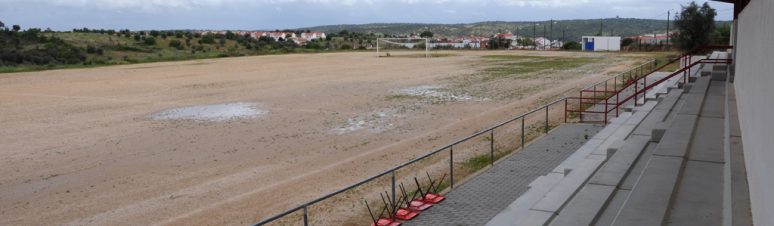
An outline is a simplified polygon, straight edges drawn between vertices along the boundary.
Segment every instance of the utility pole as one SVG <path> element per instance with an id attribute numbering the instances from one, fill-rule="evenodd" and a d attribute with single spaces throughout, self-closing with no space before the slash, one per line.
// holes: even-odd
<path id="1" fill-rule="evenodd" d="M 667 23 L 667 27 L 666 40 L 667 46 L 670 46 L 670 10 L 668 10 Z"/>
<path id="2" fill-rule="evenodd" d="M 543 40 L 542 47 L 545 51 L 545 46 L 546 48 L 545 43 L 546 45 L 545 41 L 547 36 L 546 35 L 546 26 L 547 25 L 543 24 L 543 34 L 542 36 L 544 37 L 542 37 L 544 41 Z"/>
<path id="3" fill-rule="evenodd" d="M 533 46 L 535 47 L 535 51 L 537 49 L 537 45 L 535 44 L 538 44 L 534 41 L 536 41 L 536 27 L 537 23 L 533 23 L 533 37 L 532 42 L 533 40 Z"/>
<path id="4" fill-rule="evenodd" d="M 519 39 L 520 39 L 519 36 L 519 28 L 517 24 L 515 27 L 515 37 L 517 45 L 518 48 L 520 46 Z"/>
<path id="5" fill-rule="evenodd" d="M 550 42 L 553 38 L 553 35 L 552 30 L 554 21 L 553 20 L 552 18 L 551 21 L 551 22 L 549 26 L 550 26 L 549 35 L 549 40 Z"/>

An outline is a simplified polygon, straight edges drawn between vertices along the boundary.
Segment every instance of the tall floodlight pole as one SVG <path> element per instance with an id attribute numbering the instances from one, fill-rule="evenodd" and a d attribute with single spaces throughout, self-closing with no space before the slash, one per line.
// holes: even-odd
<path id="1" fill-rule="evenodd" d="M 543 46 L 543 50 L 547 49 L 546 48 L 546 42 L 545 44 L 546 36 L 546 26 L 544 23 L 543 28 L 543 41 L 544 39 Z"/>
<path id="2" fill-rule="evenodd" d="M 533 37 L 532 42 L 533 40 L 533 45 L 535 48 L 535 50 L 537 50 L 536 35 L 536 27 L 537 23 L 534 23 L 533 26 Z"/>
<path id="3" fill-rule="evenodd" d="M 376 50 L 377 56 L 378 59 L 379 57 L 379 38 L 377 37 L 376 43 L 376 47 L 377 51 Z"/>
<path id="4" fill-rule="evenodd" d="M 519 39 L 519 28 L 517 24 L 515 27 L 515 34 L 516 44 L 518 48 L 520 46 Z"/>
<path id="5" fill-rule="evenodd" d="M 667 18 L 667 27 L 666 40 L 667 46 L 671 46 L 670 43 L 670 12 L 668 9 Z"/>
<path id="6" fill-rule="evenodd" d="M 551 19 L 549 34 L 549 48 L 553 47 L 551 46 L 553 37 L 552 28 L 553 30 L 553 23 L 554 23 L 553 19 Z"/>

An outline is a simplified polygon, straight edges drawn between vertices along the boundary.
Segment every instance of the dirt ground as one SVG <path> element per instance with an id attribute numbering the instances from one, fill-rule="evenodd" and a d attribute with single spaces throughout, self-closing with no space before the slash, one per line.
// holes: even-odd
<path id="1" fill-rule="evenodd" d="M 545 101 L 604 78 L 645 60 L 647 56 L 629 54 L 514 51 L 451 52 L 447 57 L 429 58 L 394 57 L 378 59 L 366 52 L 262 56 L 144 64 L 10 74 L 0 74 L 0 225 L 33 225 L 56 224 L 84 225 L 213 224 L 248 224 L 363 179 L 504 119 L 516 115 Z M 592 63 L 573 69 L 536 73 L 530 76 L 475 83 L 487 67 L 482 55 L 526 55 L 599 58 Z M 182 107 L 224 103 L 252 103 L 266 113 L 253 117 L 218 121 L 157 119 L 159 112 Z"/>

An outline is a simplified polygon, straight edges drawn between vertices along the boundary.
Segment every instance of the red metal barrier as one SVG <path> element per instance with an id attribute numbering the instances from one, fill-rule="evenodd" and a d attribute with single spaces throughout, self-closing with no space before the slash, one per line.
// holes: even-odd
<path id="1" fill-rule="evenodd" d="M 596 86 L 603 83 L 594 84 L 591 90 L 591 86 L 580 90 L 579 97 L 568 97 L 565 101 L 565 123 L 569 112 L 578 113 L 580 122 L 603 123 L 608 123 L 608 114 L 615 110 L 617 117 L 619 113 L 620 106 L 632 99 L 635 101 L 635 107 L 638 103 L 638 98 L 640 94 L 645 95 L 647 91 L 667 80 L 679 74 L 683 73 L 683 83 L 688 83 L 688 77 L 691 73 L 691 68 L 699 64 L 707 63 L 720 64 L 731 64 L 731 59 L 703 59 L 696 62 L 692 62 L 692 55 L 702 51 L 711 50 L 724 50 L 734 48 L 731 46 L 702 46 L 686 53 L 675 59 L 659 67 L 654 64 L 650 71 L 626 80 L 622 77 L 621 81 L 626 81 L 620 88 L 617 85 L 617 77 L 613 77 L 614 85 L 613 91 L 608 90 L 608 80 L 604 81 L 605 87 L 605 91 L 597 90 Z M 677 62 L 681 64 L 682 68 L 655 82 L 648 84 L 647 80 L 650 75 L 661 70 L 666 67 Z M 603 121 L 587 121 L 583 119 L 583 114 L 603 114 Z M 604 111 L 596 111 L 584 109 L 584 104 L 595 106 L 604 105 Z M 574 110 L 568 109 L 568 100 L 578 100 L 578 109 Z M 633 87 L 635 92 L 627 96 L 622 93 L 622 92 Z M 583 93 L 592 93 L 594 97 L 583 97 Z M 636 71 L 642 71 L 644 65 L 647 69 L 647 64 L 639 66 Z M 597 93 L 604 93 L 601 98 L 597 98 Z M 615 97 L 615 101 L 611 103 L 612 97 Z M 620 99 L 622 95 L 626 98 Z M 625 72 L 631 75 L 631 72 Z M 642 81 L 642 87 L 639 86 Z"/>

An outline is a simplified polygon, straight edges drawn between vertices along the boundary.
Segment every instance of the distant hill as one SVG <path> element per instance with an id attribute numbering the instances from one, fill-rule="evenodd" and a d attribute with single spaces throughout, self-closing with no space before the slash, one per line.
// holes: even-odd
<path id="1" fill-rule="evenodd" d="M 546 36 L 549 36 L 550 21 L 518 22 L 492 21 L 464 24 L 429 24 L 407 23 L 382 23 L 355 25 L 333 25 L 299 28 L 301 30 L 322 31 L 328 33 L 336 33 L 342 30 L 361 33 L 379 33 L 399 35 L 417 34 L 429 30 L 437 35 L 448 36 L 475 35 L 484 35 L 489 36 L 497 33 L 506 32 L 516 33 L 516 27 L 520 35 L 533 36 L 533 24 L 538 24 L 534 29 L 537 36 L 543 36 L 543 26 L 546 25 Z M 609 18 L 605 19 L 571 20 L 554 20 L 553 33 L 553 39 L 561 39 L 563 30 L 566 39 L 578 40 L 582 35 L 597 35 L 600 31 L 601 26 L 603 35 L 608 35 L 627 36 L 657 32 L 662 33 L 666 32 L 667 20 L 623 18 Z M 721 21 L 720 23 L 731 23 L 728 21 Z"/>

